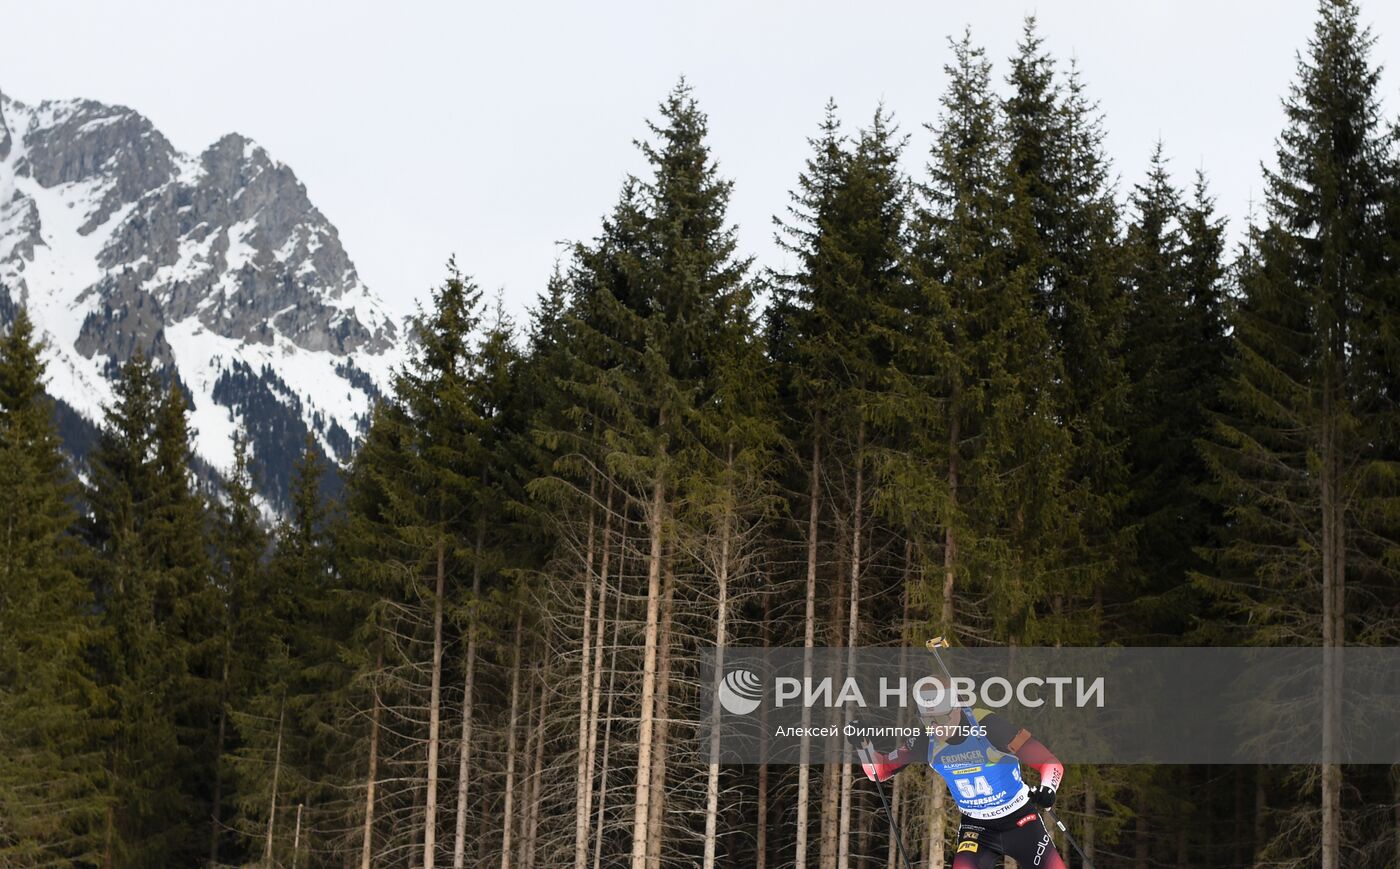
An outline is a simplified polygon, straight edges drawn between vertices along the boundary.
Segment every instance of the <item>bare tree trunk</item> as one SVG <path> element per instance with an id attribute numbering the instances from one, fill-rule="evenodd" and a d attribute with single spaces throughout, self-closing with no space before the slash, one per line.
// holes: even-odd
<path id="1" fill-rule="evenodd" d="M 640 698 L 637 769 L 637 785 L 634 803 L 631 860 L 631 869 L 646 869 L 651 803 L 651 776 L 658 663 L 658 645 L 660 621 L 665 493 L 662 475 L 659 469 L 654 483 L 648 518 L 650 543 L 643 671 Z M 660 458 L 664 463 L 665 455 L 662 449 Z M 661 428 L 665 427 L 664 413 Z"/>
<path id="2" fill-rule="evenodd" d="M 911 598 L 910 593 L 914 580 L 912 540 L 906 536 L 903 555 L 902 606 L 900 629 L 901 651 L 900 657 L 901 673 L 908 672 L 908 658 L 906 650 L 909 645 L 909 631 L 911 619 Z M 897 776 L 893 781 L 891 789 L 891 808 L 893 824 L 888 837 L 886 860 L 886 869 L 899 869 L 897 859 L 901 842 L 897 832 L 902 814 L 901 802 L 906 790 L 903 786 L 905 779 Z"/>
<path id="3" fill-rule="evenodd" d="M 846 762 L 839 765 L 839 829 L 837 841 L 837 864 L 840 869 L 850 869 L 850 840 L 851 836 L 853 783 L 852 774 L 853 763 Z M 843 755 L 848 753 L 843 747 Z"/>
<path id="4" fill-rule="evenodd" d="M 902 869 L 897 863 L 898 851 L 898 839 L 896 834 L 901 818 L 901 799 L 903 795 L 902 777 L 895 777 L 892 783 L 890 801 L 891 799 L 891 815 L 893 823 L 889 833 L 889 838 L 887 847 L 886 864 L 887 869 Z"/>
<path id="5" fill-rule="evenodd" d="M 943 869 L 947 819 L 945 809 L 945 788 L 941 782 L 935 782 L 931 792 L 927 822 L 926 841 L 927 866 L 931 869 Z"/>
<path id="6" fill-rule="evenodd" d="M 656 745 L 651 762 L 650 801 L 648 826 L 647 867 L 660 867 L 662 849 L 666 833 L 664 818 L 667 795 L 665 787 L 670 730 L 669 707 L 669 693 L 672 657 L 672 632 L 675 586 L 675 577 L 668 565 L 665 574 L 665 591 L 663 597 L 663 613 L 660 637 L 660 657 L 655 705 L 655 736 Z"/>
<path id="7" fill-rule="evenodd" d="M 859 855 L 858 859 L 861 869 L 869 869 L 870 857 L 870 842 L 872 830 L 871 824 L 872 814 L 867 810 L 866 801 L 867 791 L 856 791 L 852 790 L 853 812 L 859 812 L 858 851 Z"/>
<path id="8" fill-rule="evenodd" d="M 1342 773 L 1338 760 L 1338 740 L 1341 688 L 1340 650 L 1345 643 L 1344 623 L 1345 539 L 1343 495 L 1341 488 L 1341 440 L 1335 417 L 1340 414 L 1336 362 L 1323 372 L 1321 469 L 1323 587 L 1322 642 L 1324 649 L 1323 695 L 1323 766 L 1321 772 L 1321 869 L 1340 869 L 1340 838 Z"/>
<path id="9" fill-rule="evenodd" d="M 445 553 L 446 545 L 444 533 L 440 528 L 436 548 L 436 578 L 434 600 L 434 639 L 429 708 L 429 725 L 424 830 L 423 869 L 435 869 L 438 767 L 440 732 L 440 702 L 443 654 L 443 614 L 445 590 Z"/>
<path id="10" fill-rule="evenodd" d="M 855 461 L 855 491 L 850 558 L 847 652 L 847 674 L 853 674 L 856 669 L 856 650 L 859 639 L 861 555 L 863 507 L 863 465 L 865 440 L 865 427 L 863 418 L 859 421 Z M 843 762 L 840 766 L 840 826 L 838 848 L 838 869 L 849 869 L 853 776 L 853 763 Z M 849 746 L 843 746 L 843 758 L 850 755 Z M 844 722 L 849 723 L 851 716 L 848 710 Z"/>
<path id="11" fill-rule="evenodd" d="M 706 814 L 703 859 L 703 869 L 714 869 L 717 853 L 719 795 L 720 705 L 717 690 L 711 704 L 711 731 L 709 743 L 709 762 L 706 792 Z M 725 651 L 727 640 L 728 580 L 731 519 L 730 512 L 726 510 L 721 529 L 720 554 L 716 580 L 717 590 L 715 639 L 715 671 L 718 676 L 723 674 Z M 732 473 L 733 445 L 728 448 L 726 470 Z"/>
<path id="12" fill-rule="evenodd" d="M 583 576 L 584 600 L 582 619 L 582 652 L 580 676 L 578 750 L 576 784 L 574 869 L 584 869 L 585 862 L 591 781 L 588 775 L 589 748 L 589 717 L 591 677 L 589 651 L 593 586 L 593 563 L 595 548 L 596 507 L 595 502 L 597 480 L 595 476 L 590 479 L 588 532 Z M 606 552 L 606 533 L 603 545 Z"/>
<path id="13" fill-rule="evenodd" d="M 476 614 L 474 609 L 466 632 L 466 672 L 462 678 L 462 744 L 458 748 L 458 760 L 456 764 L 456 822 L 452 837 L 452 869 L 462 869 L 466 864 L 466 809 L 472 781 L 472 697 L 476 689 Z M 476 545 L 473 549 L 472 568 L 472 607 L 478 606 L 482 597 L 482 554 L 486 546 L 486 520 L 484 516 L 476 521 Z"/>
<path id="14" fill-rule="evenodd" d="M 766 761 L 766 744 L 760 743 L 760 760 L 757 777 L 756 812 L 756 849 L 755 869 L 767 869 L 769 767 Z M 763 647 L 766 652 L 770 644 L 769 632 L 771 595 L 765 593 L 762 630 Z M 766 733 L 768 725 L 766 705 L 760 711 L 760 732 Z"/>
<path id="15" fill-rule="evenodd" d="M 767 817 L 768 813 L 769 767 L 766 763 L 761 763 L 758 768 L 756 802 L 755 810 L 756 814 L 755 869 L 767 869 L 768 831 Z M 1400 821 L 1399 815 L 1396 821 Z"/>
<path id="16" fill-rule="evenodd" d="M 378 642 L 372 699 L 371 731 L 370 735 L 366 795 L 360 869 L 371 869 L 373 829 L 380 729 L 381 705 L 378 688 L 378 677 L 383 668 L 382 637 Z"/>
<path id="17" fill-rule="evenodd" d="M 270 867 L 273 862 L 273 849 L 277 808 L 277 801 L 280 773 L 280 759 L 282 746 L 283 726 L 285 710 L 285 697 L 279 706 L 279 715 L 277 737 L 275 749 L 269 812 L 264 851 L 264 861 Z"/>
<path id="18" fill-rule="evenodd" d="M 1236 765 L 1233 770 L 1234 800 L 1234 813 L 1231 851 L 1233 866 L 1245 866 L 1245 828 L 1246 820 L 1244 771 L 1243 767 Z"/>
<path id="19" fill-rule="evenodd" d="M 809 519 L 807 539 L 807 567 L 804 628 L 804 679 L 809 683 L 812 677 L 812 650 L 815 644 L 815 607 L 817 572 L 819 524 L 819 496 L 820 442 L 817 433 L 819 426 L 814 425 L 814 432 L 810 473 Z M 802 715 L 801 761 L 798 771 L 798 782 L 794 869 L 806 869 L 810 791 L 810 737 L 806 735 L 810 725 L 810 709 L 804 704 Z"/>
<path id="20" fill-rule="evenodd" d="M 1085 855 L 1091 863 L 1095 854 L 1096 819 L 1097 801 L 1096 789 L 1092 781 L 1085 784 L 1084 805 L 1085 817 L 1082 830 L 1083 834 L 1081 844 Z"/>
<path id="21" fill-rule="evenodd" d="M 294 836 L 292 862 L 292 869 L 296 869 L 298 863 L 302 818 L 304 803 L 298 803 L 297 808 Z"/>
<path id="22" fill-rule="evenodd" d="M 820 819 L 821 827 L 821 846 L 819 856 L 819 869 L 835 869 L 839 851 L 839 815 L 840 777 L 838 764 L 826 763 L 823 766 L 823 783 Z M 841 723 L 840 713 L 836 713 L 831 716 L 832 723 L 838 727 Z"/>
<path id="23" fill-rule="evenodd" d="M 221 757 L 225 743 L 228 699 L 230 656 L 229 640 L 226 635 L 223 655 L 219 713 L 216 734 L 214 779 L 212 800 L 210 850 L 209 862 L 211 866 L 218 864 L 218 855 L 221 823 L 222 779 L 222 768 Z"/>
<path id="24" fill-rule="evenodd" d="M 526 711 L 524 735 L 520 742 L 522 756 L 519 776 L 520 804 L 515 814 L 519 815 L 518 836 L 512 836 L 515 854 L 512 859 L 515 865 L 521 867 L 526 866 L 526 855 L 531 806 L 530 799 L 530 760 L 532 756 L 533 733 L 542 725 L 535 719 L 538 708 L 535 680 L 530 679 L 525 691 L 524 707 Z"/>
<path id="25" fill-rule="evenodd" d="M 514 801 L 515 795 L 515 768 L 517 740 L 517 720 L 519 712 L 520 676 L 522 653 L 523 611 L 517 613 L 515 629 L 507 742 L 506 773 L 502 830 L 501 869 L 510 869 L 512 849 L 512 834 L 515 823 Z"/>
<path id="26" fill-rule="evenodd" d="M 1253 847 L 1253 864 L 1256 869 L 1264 869 L 1263 854 L 1266 833 L 1265 820 L 1267 812 L 1267 767 L 1261 766 L 1256 768 L 1254 811 L 1254 823 L 1252 843 Z"/>
<path id="27" fill-rule="evenodd" d="M 839 819 L 840 815 L 840 768 L 842 764 L 828 762 L 823 765 L 823 788 L 820 820 L 822 834 L 821 838 L 820 869 L 837 869 L 840 845 Z M 846 618 L 845 607 L 847 600 L 846 584 L 848 576 L 842 572 L 842 556 L 837 556 L 837 580 L 832 599 L 830 630 L 833 637 L 842 637 L 842 625 Z M 833 708 L 827 716 L 834 728 L 839 728 L 844 722 L 844 712 Z M 843 552 L 844 531 L 839 531 L 837 539 L 838 552 Z M 836 527 L 842 529 L 842 525 L 838 523 Z"/>
<path id="28" fill-rule="evenodd" d="M 614 606 L 613 631 L 609 670 L 608 697 L 604 728 L 603 748 L 599 776 L 598 800 L 594 836 L 593 869 L 600 869 L 601 865 L 603 832 L 603 821 L 605 816 L 608 781 L 611 735 L 614 707 L 616 674 L 621 620 L 622 595 L 618 593 Z M 619 544 L 619 577 L 623 574 L 621 553 L 625 550 L 625 539 Z"/>
<path id="29" fill-rule="evenodd" d="M 485 522 L 484 517 L 478 520 L 477 534 L 474 549 L 471 603 L 473 610 L 468 628 L 461 719 L 461 744 L 459 748 L 459 763 L 453 851 L 453 869 L 465 869 L 465 844 L 469 798 L 470 768 L 474 723 L 474 685 L 478 638 L 476 621 L 478 617 L 475 608 L 480 604 L 481 578 L 481 564 L 484 552 Z"/>
<path id="30" fill-rule="evenodd" d="M 1214 853 L 1215 837 L 1218 825 L 1208 822 L 1203 824 L 1198 828 L 1193 827 L 1191 831 L 1198 834 L 1193 837 L 1196 841 L 1202 843 L 1199 847 L 1207 853 Z M 1204 794 L 1201 800 L 1202 804 L 1209 806 L 1219 805 L 1215 793 L 1217 786 L 1217 776 L 1207 774 L 1204 778 Z M 1192 774 L 1192 767 L 1182 767 L 1183 776 L 1187 781 L 1185 792 L 1192 793 L 1198 793 L 1198 786 L 1191 782 Z M 1190 843 L 1186 838 L 1183 831 L 1183 847 L 1189 847 Z"/>
<path id="31" fill-rule="evenodd" d="M 587 729 L 587 738 L 582 746 L 584 753 L 580 760 L 579 792 L 582 798 L 581 813 L 576 821 L 575 840 L 575 866 L 581 869 L 586 865 L 588 836 L 587 823 L 591 813 L 594 780 L 597 755 L 598 721 L 600 702 L 602 651 L 606 628 L 606 604 L 610 566 L 613 493 L 609 486 L 601 544 L 601 559 L 596 627 L 590 668 L 591 682 L 585 693 L 589 698 L 583 724 Z M 590 654 L 586 640 L 583 648 L 585 658 Z"/>
<path id="32" fill-rule="evenodd" d="M 526 828 L 526 846 L 523 862 L 525 869 L 534 869 L 537 846 L 538 830 L 541 808 L 542 781 L 544 765 L 544 745 L 550 693 L 549 660 L 546 659 L 541 680 L 538 722 L 534 736 L 535 746 L 529 793 L 529 810 Z"/>

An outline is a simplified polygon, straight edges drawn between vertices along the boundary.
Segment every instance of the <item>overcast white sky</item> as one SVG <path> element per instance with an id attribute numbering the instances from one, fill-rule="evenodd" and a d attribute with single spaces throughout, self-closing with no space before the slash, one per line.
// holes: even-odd
<path id="1" fill-rule="evenodd" d="M 542 288 L 565 240 L 589 238 L 613 202 L 624 174 L 642 168 L 632 142 L 680 74 L 687 76 L 710 119 L 712 149 L 735 186 L 731 210 L 744 249 L 765 264 L 779 264 L 770 217 L 784 207 L 828 96 L 836 99 L 850 127 L 865 122 L 882 99 L 911 137 L 909 167 L 921 169 L 949 54 L 946 37 L 969 25 L 1004 75 L 1025 14 L 1037 12 L 1048 48 L 1060 58 L 1077 57 L 1106 117 L 1109 148 L 1124 192 L 1137 180 L 1159 136 L 1183 184 L 1199 166 L 1208 173 L 1221 210 L 1237 226 L 1260 191 L 1260 160 L 1271 160 L 1296 53 L 1310 35 L 1316 6 L 1311 0 L 1151 0 L 849 2 L 443 2 L 83 2 L 0 0 L 0 89 L 23 102 L 79 96 L 128 105 L 147 115 L 182 150 L 197 152 L 229 130 L 249 135 L 294 169 L 333 224 L 369 285 L 396 308 L 407 311 L 441 276 L 450 253 L 489 293 L 501 288 L 512 311 L 521 312 Z M 1400 4 L 1365 0 L 1362 14 L 1380 39 L 1374 56 L 1383 62 L 1400 42 Z M 1382 85 L 1388 108 L 1395 106 L 1393 76 Z"/>

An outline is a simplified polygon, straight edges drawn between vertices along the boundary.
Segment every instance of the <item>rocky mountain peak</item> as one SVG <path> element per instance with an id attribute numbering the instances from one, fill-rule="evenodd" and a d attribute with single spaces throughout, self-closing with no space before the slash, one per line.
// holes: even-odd
<path id="1" fill-rule="evenodd" d="M 108 181 L 101 199 L 79 231 L 90 232 L 107 221 L 118 208 L 139 198 L 143 193 L 170 181 L 176 175 L 176 152 L 167 139 L 146 119 L 130 109 L 84 100 L 45 101 L 32 110 L 24 132 L 25 152 L 15 164 L 15 173 L 27 175 L 44 187 L 81 183 L 100 178 Z"/>
<path id="2" fill-rule="evenodd" d="M 196 156 L 181 153 L 145 116 L 131 109 L 88 100 L 46 101 L 30 106 L 0 93 L 0 281 L 14 302 L 26 305 L 49 341 L 54 395 L 96 422 L 110 394 L 110 376 L 138 347 L 168 366 L 190 390 L 200 453 L 216 467 L 226 467 L 232 455 L 227 443 L 239 424 L 253 431 L 270 416 L 287 417 L 276 426 L 282 446 L 253 443 L 255 457 L 267 458 L 311 430 L 329 455 L 347 459 L 351 438 L 367 419 L 370 399 L 397 362 L 400 327 L 361 280 L 332 223 L 318 210 L 293 171 L 245 136 L 230 132 Z"/>

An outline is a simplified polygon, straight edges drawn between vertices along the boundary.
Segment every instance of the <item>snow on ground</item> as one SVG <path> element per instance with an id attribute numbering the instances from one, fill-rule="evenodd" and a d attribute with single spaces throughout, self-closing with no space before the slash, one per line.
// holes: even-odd
<path id="1" fill-rule="evenodd" d="M 176 157 L 177 171 L 177 182 L 183 186 L 192 187 L 197 185 L 204 175 L 203 165 L 197 157 L 179 152 Z M 185 206 L 186 210 L 191 206 Z"/>
<path id="2" fill-rule="evenodd" d="M 310 430 L 316 432 L 313 420 L 318 412 L 329 420 L 334 419 L 354 437 L 354 417 L 368 415 L 370 397 L 337 374 L 335 368 L 348 360 L 329 352 L 307 352 L 279 335 L 271 346 L 219 336 L 205 329 L 195 316 L 165 327 L 165 336 L 175 358 L 179 375 L 191 391 L 196 407 L 190 421 L 197 430 L 198 452 L 219 470 L 230 470 L 233 461 L 232 438 L 240 422 L 232 418 L 232 410 L 214 403 L 212 392 L 219 375 L 238 361 L 247 364 L 257 376 L 268 366 L 301 401 L 301 417 Z M 329 456 L 335 453 L 322 432 L 316 435 Z M 287 396 L 277 395 L 291 406 Z M 352 358 L 358 367 L 361 360 Z"/>
<path id="3" fill-rule="evenodd" d="M 192 393 L 194 407 L 189 420 L 199 454 L 220 472 L 228 472 L 234 461 L 233 438 L 239 426 L 230 409 L 216 404 L 212 396 L 214 385 L 224 368 L 224 359 L 213 339 L 232 344 L 238 343 L 204 332 L 194 317 L 174 326 L 167 326 L 165 332 L 167 341 L 170 345 L 179 376 Z M 195 329 L 187 328 L 187 324 L 195 324 Z"/>
<path id="4" fill-rule="evenodd" d="M 257 228 L 258 222 L 254 217 L 234 224 L 227 230 L 228 242 L 228 247 L 226 255 L 226 268 L 229 273 L 236 272 L 254 260 L 257 252 L 255 248 L 247 242 L 247 238 Z"/>
<path id="5" fill-rule="evenodd" d="M 398 341 L 385 352 L 378 354 L 351 354 L 349 360 L 359 369 L 369 375 L 370 379 L 384 392 L 388 393 L 392 387 L 394 379 L 408 360 L 404 349 L 409 333 L 408 322 L 399 323 Z"/>
<path id="6" fill-rule="evenodd" d="M 211 232 L 202 240 L 191 237 L 182 238 L 179 245 L 177 260 L 174 264 L 159 267 L 150 279 L 151 284 L 157 286 L 169 286 L 176 283 L 192 281 L 209 270 L 213 260 L 212 247 L 219 235 Z M 212 297 L 201 304 L 208 305 Z"/>

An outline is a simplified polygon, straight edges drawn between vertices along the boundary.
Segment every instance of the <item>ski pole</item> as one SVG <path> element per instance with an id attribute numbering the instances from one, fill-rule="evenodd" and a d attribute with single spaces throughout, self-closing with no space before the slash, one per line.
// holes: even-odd
<path id="1" fill-rule="evenodd" d="M 912 869 L 912 865 L 903 848 L 902 836 L 883 788 L 873 756 L 874 749 L 867 740 L 866 744 L 869 748 L 870 757 L 861 756 L 862 762 L 868 762 L 872 768 L 877 770 L 874 774 L 874 781 L 883 806 L 890 824 L 892 834 L 895 839 L 896 847 L 906 869 Z"/>
<path id="2" fill-rule="evenodd" d="M 1065 825 L 1050 808 L 1046 808 L 1042 811 L 1052 822 L 1057 829 L 1064 835 L 1066 839 L 1078 854 L 1086 869 L 1093 869 L 1092 864 L 1075 838 L 1070 834 Z"/>
<path id="3" fill-rule="evenodd" d="M 942 671 L 948 683 L 948 691 L 952 690 L 952 677 L 950 672 L 939 653 L 939 648 L 948 648 L 950 644 L 944 636 L 938 636 L 930 639 L 926 643 L 926 648 L 932 652 Z"/>

